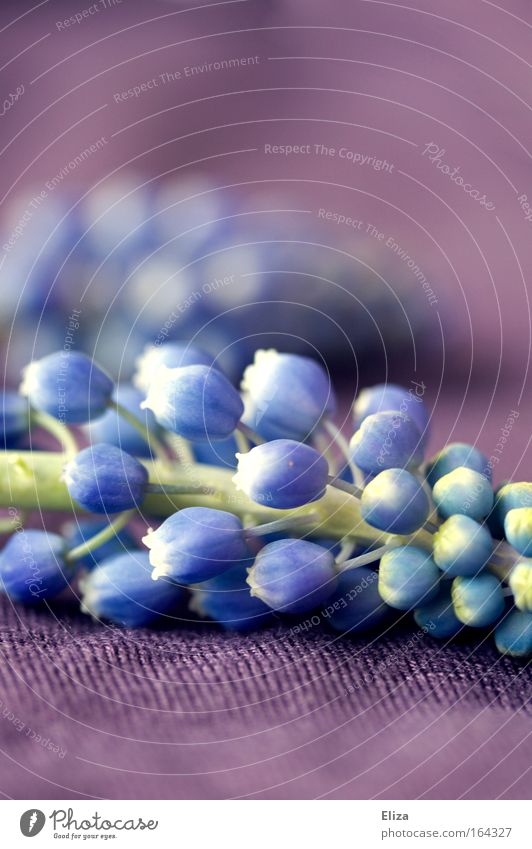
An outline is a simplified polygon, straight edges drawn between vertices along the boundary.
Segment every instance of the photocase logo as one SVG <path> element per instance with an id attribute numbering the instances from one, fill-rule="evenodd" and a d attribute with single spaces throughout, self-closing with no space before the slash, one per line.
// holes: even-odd
<path id="1" fill-rule="evenodd" d="M 30 809 L 22 814 L 20 821 L 20 829 L 23 835 L 27 837 L 32 837 L 38 834 L 44 827 L 46 820 L 45 814 L 41 811 L 37 809 Z"/>

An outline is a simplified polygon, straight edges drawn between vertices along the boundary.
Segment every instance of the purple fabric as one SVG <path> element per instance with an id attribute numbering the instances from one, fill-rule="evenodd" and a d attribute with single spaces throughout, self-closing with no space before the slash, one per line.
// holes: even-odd
<path id="1" fill-rule="evenodd" d="M 526 798 L 530 791 L 526 737 L 530 730 L 530 681 L 524 665 L 498 655 L 490 641 L 472 640 L 447 647 L 409 629 L 379 638 L 340 639 L 318 627 L 295 637 L 285 625 L 247 636 L 224 635 L 211 625 L 184 626 L 174 631 L 124 631 L 103 627 L 56 604 L 54 613 L 16 608 L 2 599 L 0 639 L 2 653 L 0 791 L 13 798 L 311 798 L 324 795 L 330 798 Z"/>
<path id="2" fill-rule="evenodd" d="M 3 2 L 1 26 L 7 58 L 2 77 L 8 93 L 25 84 L 25 95 L 2 118 L 6 141 L 0 184 L 7 205 L 20 188 L 40 187 L 90 142 L 133 124 L 64 182 L 66 187 L 88 186 L 129 162 L 147 179 L 197 160 L 218 182 L 283 187 L 290 207 L 315 212 L 321 206 L 373 222 L 411 255 L 435 285 L 443 323 L 420 289 L 419 306 L 439 352 L 436 370 L 426 375 L 427 349 L 417 339 L 399 362 L 385 364 L 398 379 L 423 378 L 434 406 L 433 449 L 451 439 L 469 439 L 491 454 L 513 409 L 518 411 L 496 470 L 497 477 L 530 478 L 530 391 L 524 392 L 529 361 L 530 319 L 527 285 L 531 273 L 530 226 L 516 197 L 529 191 L 530 85 L 530 8 L 524 0 L 502 4 L 431 0 L 409 10 L 404 4 L 317 0 L 255 1 L 171 16 L 179 4 L 134 0 L 62 32 L 54 22 L 73 13 L 72 3 L 56 2 L 23 17 L 19 2 Z M 338 640 L 318 629 L 294 637 L 286 626 L 242 638 L 223 634 L 210 625 L 186 625 L 172 632 L 125 632 L 96 625 L 73 610 L 25 610 L 0 597 L 0 793 L 13 798 L 230 798 L 369 798 L 529 798 L 530 675 L 523 665 L 501 656 L 482 637 L 448 647 L 402 629 L 374 643 L 367 638 Z M 162 72 L 215 59 L 257 54 L 262 62 L 244 77 L 239 69 L 116 104 L 112 95 Z M 394 172 L 377 172 L 324 156 L 286 160 L 263 155 L 265 142 L 340 145 L 394 162 Z M 496 203 L 496 216 L 482 209 L 422 155 L 430 141 L 447 150 L 444 159 Z M 380 262 L 387 252 L 371 236 L 361 240 L 362 255 Z M 37 330 L 19 327 L 12 340 L 30 349 Z M 335 240 L 339 225 L 324 222 L 324 241 Z M 152 14 L 168 17 L 134 27 Z M 452 389 L 445 399 L 439 394 L 442 383 Z M 474 393 L 468 379 L 473 374 L 478 382 Z"/>

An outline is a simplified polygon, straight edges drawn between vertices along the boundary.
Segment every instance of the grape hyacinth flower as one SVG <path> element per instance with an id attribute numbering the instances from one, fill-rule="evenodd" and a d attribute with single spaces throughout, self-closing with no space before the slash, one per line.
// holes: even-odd
<path id="1" fill-rule="evenodd" d="M 491 573 L 484 572 L 475 577 L 458 577 L 453 580 L 451 590 L 454 611 L 458 619 L 465 624 L 474 627 L 487 627 L 497 621 L 504 611 L 505 603 L 501 585 L 499 579 Z"/>
<path id="2" fill-rule="evenodd" d="M 247 577 L 247 567 L 239 562 L 222 573 L 194 587 L 190 605 L 190 609 L 202 617 L 214 620 L 225 629 L 240 632 L 246 632 L 263 627 L 272 617 L 272 611 L 257 597 L 251 595 L 246 581 Z"/>
<path id="3" fill-rule="evenodd" d="M 246 396 L 246 406 L 245 423 L 266 440 L 285 438 L 304 442 L 316 428 L 322 419 L 334 413 L 336 406 L 335 397 L 328 374 L 320 364 L 310 358 L 298 355 L 281 353 L 272 349 L 257 351 L 252 365 L 245 369 L 241 387 Z"/>
<path id="4" fill-rule="evenodd" d="M 420 432 L 412 419 L 397 412 L 385 411 L 367 416 L 360 427 L 353 436 L 350 443 L 351 458 L 354 463 L 367 474 L 375 475 L 386 469 L 395 468 L 415 468 L 423 461 L 423 447 Z"/>
<path id="5" fill-rule="evenodd" d="M 513 609 L 509 612 L 496 627 L 494 636 L 497 649 L 501 653 L 516 657 L 528 657 L 532 652 L 532 613 Z"/>
<path id="6" fill-rule="evenodd" d="M 3 444 L 8 447 L 14 445 L 19 438 L 28 432 L 29 418 L 29 406 L 27 400 L 17 393 L 12 391 L 5 391 L 0 397 L 0 448 Z"/>
<path id="7" fill-rule="evenodd" d="M 429 485 L 433 487 L 439 479 L 460 467 L 468 468 L 479 473 L 491 480 L 491 468 L 488 458 L 474 446 L 466 443 L 455 442 L 449 444 L 428 461 L 426 472 Z"/>
<path id="8" fill-rule="evenodd" d="M 184 343 L 168 342 L 161 345 L 148 345 L 136 362 L 136 370 L 133 380 L 134 385 L 146 396 L 162 365 L 172 369 L 194 365 L 213 366 L 213 357 L 203 350 Z"/>
<path id="9" fill-rule="evenodd" d="M 528 557 L 532 557 L 532 507 L 512 508 L 506 515 L 504 522 L 504 527 L 507 540 L 522 556 Z"/>
<path id="10" fill-rule="evenodd" d="M 353 413 L 355 425 L 357 429 L 368 416 L 379 412 L 388 411 L 397 412 L 412 419 L 425 440 L 428 435 L 429 421 L 430 417 L 426 406 L 422 399 L 425 389 L 424 383 L 415 382 L 410 389 L 392 383 L 380 384 L 362 390 L 358 395 L 353 406 Z"/>
<path id="11" fill-rule="evenodd" d="M 59 535 L 38 530 L 21 530 L 10 537 L 0 555 L 0 585 L 6 594 L 15 601 L 28 603 L 57 596 L 67 585 L 73 569 L 65 562 L 66 549 L 65 542 Z"/>
<path id="12" fill-rule="evenodd" d="M 259 552 L 252 567 L 249 571 L 247 582 L 251 588 L 251 595 L 260 599 L 269 607 L 280 612 L 297 614 L 305 613 L 326 602 L 336 587 L 336 580 L 334 558 L 330 551 L 310 542 L 299 539 L 285 539 L 268 544 Z"/>
<path id="13" fill-rule="evenodd" d="M 532 561 L 523 561 L 517 563 L 513 568 L 510 574 L 508 583 L 514 598 L 515 606 L 520 610 L 532 613 Z"/>
<path id="14" fill-rule="evenodd" d="M 108 514 L 126 511 L 140 504 L 143 499 L 148 481 L 148 471 L 138 460 L 115 446 L 104 444 L 97 444 L 82 450 L 65 466 L 63 477 L 71 497 L 82 507 L 89 512 Z"/>
<path id="15" fill-rule="evenodd" d="M 86 355 L 76 351 L 61 351 L 47 356 L 31 363 L 24 369 L 20 393 L 27 398 L 33 408 L 69 424 L 84 424 L 104 414 L 110 401 L 114 386 L 111 378 Z"/>
<path id="16" fill-rule="evenodd" d="M 418 626 L 427 630 L 431 636 L 437 639 L 450 639 L 459 634 L 465 627 L 455 614 L 448 582 L 443 582 L 437 597 L 427 604 L 414 610 L 414 619 Z"/>
<path id="17" fill-rule="evenodd" d="M 374 527 L 392 534 L 409 534 L 420 528 L 427 520 L 430 509 L 429 500 L 421 484 L 414 475 L 404 469 L 389 469 L 380 473 L 365 486 L 361 498 L 361 515 L 366 522 Z"/>
<path id="18" fill-rule="evenodd" d="M 324 457 L 310 446 L 289 439 L 279 439 L 255 447 L 245 454 L 237 453 L 238 466 L 236 475 L 232 478 L 236 488 L 246 493 L 251 500 L 278 509 L 289 509 L 315 501 L 324 495 L 328 479 L 328 464 Z"/>
<path id="19" fill-rule="evenodd" d="M 150 550 L 149 558 L 153 568 L 153 580 L 166 576 L 179 584 L 194 584 L 208 580 L 220 574 L 236 563 L 246 560 L 249 556 L 242 523 L 238 517 L 229 512 L 200 507 L 193 507 L 184 509 L 167 518 L 156 531 L 150 530 L 142 541 Z"/>
<path id="20" fill-rule="evenodd" d="M 347 569 L 339 574 L 337 588 L 322 613 L 333 629 L 343 634 L 352 634 L 366 632 L 381 626 L 391 618 L 392 610 L 381 598 L 378 589 L 378 574 L 366 565 L 351 569 Z"/>
<path id="21" fill-rule="evenodd" d="M 220 371 L 207 366 L 198 365 L 171 369 L 161 365 L 141 407 L 152 410 L 158 423 L 172 432 L 193 442 L 226 440 L 236 429 L 240 421 L 244 408 L 240 395 L 225 376 Z"/>
<path id="22" fill-rule="evenodd" d="M 439 591 L 441 574 L 429 553 L 420 548 L 413 546 L 400 546 L 383 554 L 380 562 L 378 583 L 378 587 L 381 598 L 390 606 L 402 610 L 407 610 L 427 604 L 435 598 Z"/>
<path id="23" fill-rule="evenodd" d="M 122 417 L 116 409 L 109 408 L 101 417 L 84 427 L 87 436 L 92 443 L 106 443 L 120 448 L 128 453 L 138 457 L 148 458 L 152 456 L 149 443 L 136 428 Z M 134 387 L 126 384 L 116 386 L 112 399 L 137 418 L 144 419 L 144 423 L 148 430 L 156 437 L 159 430 L 153 414 L 149 409 L 143 415 L 140 406 L 144 398 L 142 392 Z"/>
<path id="24" fill-rule="evenodd" d="M 489 520 L 492 531 L 498 538 L 503 538 L 504 534 L 504 521 L 509 511 L 513 509 L 521 508 L 532 507 L 532 483 L 526 482 L 510 482 L 501 485 L 496 491 L 495 496 L 495 502 Z"/>
<path id="25" fill-rule="evenodd" d="M 493 553 L 493 541 L 487 528 L 468 516 L 460 514 L 454 514 L 441 524 L 433 538 L 433 556 L 434 560 L 441 570 L 449 577 L 474 575 L 484 567 Z"/>
<path id="26" fill-rule="evenodd" d="M 463 514 L 479 522 L 483 521 L 491 511 L 493 504 L 493 492 L 490 482 L 480 473 L 465 467 L 459 467 L 437 480 L 432 492 L 434 502 L 441 517 L 445 520 L 454 514 Z"/>
<path id="27" fill-rule="evenodd" d="M 102 561 L 127 550 L 135 548 L 135 542 L 133 536 L 127 528 L 122 528 L 112 535 L 110 539 L 98 546 L 93 548 L 86 554 L 76 559 L 76 565 L 90 571 Z M 109 522 L 104 519 L 80 519 L 70 522 L 62 527 L 61 531 L 67 550 L 74 549 L 86 543 L 102 531 L 109 527 Z"/>
<path id="28" fill-rule="evenodd" d="M 97 619 L 104 619 L 125 627 L 142 627 L 150 624 L 165 614 L 169 615 L 183 598 L 185 593 L 179 588 L 167 580 L 153 581 L 151 575 L 151 568 L 147 552 L 140 550 L 132 550 L 103 561 L 83 578 L 80 583 L 82 598 L 81 610 Z"/>

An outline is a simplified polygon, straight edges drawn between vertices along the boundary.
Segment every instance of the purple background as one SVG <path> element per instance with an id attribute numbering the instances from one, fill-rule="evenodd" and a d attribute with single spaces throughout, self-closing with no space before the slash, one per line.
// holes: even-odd
<path id="1" fill-rule="evenodd" d="M 313 210 L 324 207 L 363 219 L 394 238 L 426 270 L 440 301 L 436 310 L 419 297 L 428 332 L 388 366 L 395 377 L 424 379 L 434 411 L 433 448 L 455 438 L 473 441 L 492 454 L 511 410 L 519 412 L 497 467 L 496 477 L 530 478 L 529 283 L 532 262 L 531 231 L 517 198 L 531 192 L 532 66 L 530 4 L 428 0 L 408 8 L 392 2 L 286 0 L 236 3 L 175 14 L 197 4 L 124 2 L 62 32 L 55 25 L 85 5 L 50 1 L 23 17 L 30 4 L 2 3 L 0 26 L 2 91 L 11 92 L 23 82 L 26 94 L 0 120 L 2 139 L 0 190 L 4 211 L 18 191 L 39 186 L 102 133 L 111 141 L 70 179 L 67 190 L 79 196 L 99 180 L 134 169 L 139 185 L 176 169 L 209 174 L 217 186 L 240 182 L 247 193 L 261 185 L 266 209 L 269 192 L 280 193 L 290 207 Z M 531 793 L 525 737 L 529 730 L 530 677 L 523 666 L 501 657 L 482 639 L 449 648 L 422 638 L 414 647 L 402 631 L 367 648 L 368 640 L 336 640 L 321 632 L 294 638 L 282 627 L 242 639 L 221 634 L 212 626 L 159 633 L 110 631 L 58 606 L 54 612 L 15 610 L 4 600 L 0 632 L 2 644 L 1 793 L 14 798 L 123 797 L 343 797 L 523 798 Z M 260 55 L 260 65 L 195 78 L 116 104 L 112 95 L 164 71 L 226 57 Z M 341 145 L 394 163 L 393 173 L 352 166 L 336 157 L 267 157 L 265 143 Z M 495 211 L 486 211 L 421 154 L 430 141 L 445 149 L 444 159 L 495 204 Z M 352 241 L 355 256 L 370 255 L 377 268 L 389 260 L 387 249 L 366 235 Z M 63 759 L 34 740 L 36 734 L 67 751 Z M 17 319 L 14 332 L 33 338 L 37 329 Z M 337 239 L 337 225 L 323 223 L 324 242 Z"/>

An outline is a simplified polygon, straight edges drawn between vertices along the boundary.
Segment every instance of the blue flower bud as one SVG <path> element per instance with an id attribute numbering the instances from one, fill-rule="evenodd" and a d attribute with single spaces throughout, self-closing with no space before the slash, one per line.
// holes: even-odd
<path id="1" fill-rule="evenodd" d="M 216 369 L 200 365 L 171 369 L 161 366 L 151 386 L 146 400 L 141 406 L 153 411 L 158 422 L 164 427 L 190 441 L 217 441 L 227 439 L 235 430 L 241 418 L 244 408 L 240 395 L 224 375 Z"/>
<path id="2" fill-rule="evenodd" d="M 468 516 L 480 522 L 489 514 L 493 504 L 493 492 L 490 482 L 481 474 L 465 467 L 459 467 L 437 480 L 432 492 L 434 501 L 441 517 L 445 519 L 456 513 Z"/>
<path id="3" fill-rule="evenodd" d="M 380 626 L 389 619 L 392 612 L 391 608 L 382 601 L 378 589 L 378 574 L 368 567 L 362 566 L 355 568 L 347 569 L 339 574 L 337 588 L 327 605 L 322 611 L 323 617 L 328 620 L 333 629 L 344 634 L 352 634 L 365 632 Z"/>
<path id="4" fill-rule="evenodd" d="M 511 572 L 509 578 L 509 585 L 514 597 L 515 606 L 520 610 L 532 613 L 532 561 L 524 561 L 516 563 Z"/>
<path id="5" fill-rule="evenodd" d="M 394 411 L 407 416 L 413 420 L 422 436 L 426 439 L 428 435 L 429 419 L 429 413 L 422 399 L 425 389 L 424 384 L 415 383 L 410 389 L 394 384 L 388 383 L 373 386 L 362 390 L 358 395 L 353 406 L 353 410 L 355 425 L 358 429 L 366 417 L 375 413 L 386 411 Z"/>
<path id="6" fill-rule="evenodd" d="M 123 528 L 112 536 L 113 537 L 76 560 L 76 565 L 82 567 L 87 570 L 91 570 L 102 561 L 110 557 L 135 547 L 135 541 L 128 528 Z M 109 526 L 109 522 L 105 520 L 85 519 L 79 519 L 66 523 L 61 530 L 66 547 L 69 551 L 85 543 Z"/>
<path id="7" fill-rule="evenodd" d="M 246 493 L 253 501 L 279 509 L 288 509 L 303 505 L 321 498 L 325 493 L 328 477 L 328 464 L 324 457 L 310 446 L 291 440 L 280 439 L 257 446 L 245 454 L 237 454 L 238 463 L 237 472 L 233 479 L 237 489 Z"/>
<path id="8" fill-rule="evenodd" d="M 254 363 L 246 368 L 242 382 L 242 389 L 246 394 L 246 411 L 245 420 L 248 425 L 267 440 L 286 438 L 305 442 L 323 417 L 334 412 L 336 403 L 329 376 L 320 364 L 309 358 L 292 354 L 284 354 L 272 349 L 256 351 Z"/>
<path id="9" fill-rule="evenodd" d="M 24 369 L 20 393 L 26 396 L 33 407 L 69 424 L 84 424 L 104 413 L 111 398 L 113 387 L 113 383 L 109 376 L 84 354 L 76 351 L 61 351 L 47 356 L 31 363 Z"/>
<path id="10" fill-rule="evenodd" d="M 532 507 L 523 507 L 519 508 L 511 509 L 507 514 L 504 521 L 504 526 L 506 538 L 511 545 L 522 555 L 526 557 L 532 557 Z"/>
<path id="11" fill-rule="evenodd" d="M 532 507 L 532 483 L 526 482 L 510 482 L 502 485 L 496 490 L 494 506 L 489 518 L 490 527 L 492 528 L 492 533 L 500 539 L 504 538 L 504 521 L 508 512 L 513 509 L 529 507 Z"/>
<path id="12" fill-rule="evenodd" d="M 485 525 L 481 525 L 467 515 L 455 514 L 443 522 L 433 537 L 433 558 L 441 570 L 449 577 L 474 575 L 485 565 L 492 555 L 493 551 L 493 541 L 489 532 Z"/>
<path id="13" fill-rule="evenodd" d="M 487 457 L 473 445 L 458 442 L 449 444 L 427 462 L 427 480 L 432 488 L 439 479 L 460 467 L 468 468 L 479 473 L 491 480 L 491 468 Z"/>
<path id="14" fill-rule="evenodd" d="M 324 603 L 336 589 L 336 580 L 333 554 L 308 540 L 286 539 L 267 544 L 258 554 L 253 567 L 249 570 L 248 583 L 251 588 L 251 595 L 260 599 L 272 609 L 286 613 L 305 613 Z"/>
<path id="15" fill-rule="evenodd" d="M 29 406 L 27 400 L 18 393 L 7 391 L 0 395 L 0 447 L 4 446 L 8 448 L 14 445 L 18 438 L 28 432 L 29 414 Z"/>
<path id="16" fill-rule="evenodd" d="M 85 431 L 91 443 L 105 443 L 114 445 L 131 454 L 138 457 L 148 458 L 152 456 L 149 445 L 142 435 L 114 409 L 108 409 L 104 415 L 85 427 Z M 157 435 L 158 427 L 152 412 L 148 410 L 143 412 L 140 406 L 144 398 L 142 392 L 134 387 L 124 384 L 116 387 L 113 396 L 114 400 L 123 406 L 145 424 L 148 429 Z"/>
<path id="17" fill-rule="evenodd" d="M 207 352 L 184 343 L 169 342 L 162 345 L 148 345 L 136 363 L 136 370 L 133 380 L 134 385 L 146 396 L 162 365 L 172 369 L 194 365 L 212 366 L 214 358 Z"/>
<path id="18" fill-rule="evenodd" d="M 429 500 L 420 482 L 409 472 L 403 469 L 389 469 L 380 473 L 368 483 L 364 489 L 361 499 L 361 515 L 367 523 L 376 528 L 394 534 L 410 534 L 421 527 L 427 519 L 430 509 Z"/>
<path id="19" fill-rule="evenodd" d="M 56 596 L 66 587 L 73 571 L 66 563 L 64 559 L 66 552 L 64 540 L 58 535 L 37 530 L 21 530 L 10 537 L 0 555 L 0 583 L 4 591 L 14 600 L 27 603 Z"/>
<path id="20" fill-rule="evenodd" d="M 71 496 L 81 507 L 90 512 L 106 514 L 120 512 L 133 508 L 143 500 L 145 487 L 148 482 L 148 473 L 145 467 L 136 459 L 115 446 L 104 444 L 97 444 L 84 449 L 68 462 L 64 469 L 63 478 Z"/>
<path id="21" fill-rule="evenodd" d="M 532 652 L 532 613 L 518 610 L 511 610 L 497 626 L 495 630 L 495 641 L 498 651 L 505 654 L 516 657 L 528 657 Z"/>
<path id="22" fill-rule="evenodd" d="M 402 610 L 407 610 L 427 604 L 438 595 L 441 574 L 429 553 L 415 546 L 400 546 L 384 554 L 380 561 L 378 587 L 381 598 L 392 607 Z"/>
<path id="23" fill-rule="evenodd" d="M 190 608 L 201 616 L 216 620 L 224 629 L 241 632 L 245 632 L 257 629 L 266 624 L 272 617 L 272 611 L 259 598 L 251 596 L 247 581 L 247 568 L 242 564 L 236 564 L 221 574 L 205 582 L 194 588 Z"/>
<path id="24" fill-rule="evenodd" d="M 430 636 L 439 639 L 449 639 L 456 636 L 464 629 L 464 625 L 455 615 L 450 591 L 449 582 L 443 582 L 437 597 L 427 604 L 414 610 L 414 620 L 420 628 L 426 629 Z"/>
<path id="25" fill-rule="evenodd" d="M 170 614 L 184 596 L 184 591 L 167 580 L 153 581 L 151 575 L 151 568 L 147 552 L 140 550 L 132 550 L 103 561 L 80 581 L 82 596 L 81 611 L 99 619 L 101 618 L 126 627 L 141 627 L 149 624 L 165 614 Z"/>
<path id="26" fill-rule="evenodd" d="M 354 463 L 365 472 L 374 475 L 386 469 L 416 467 L 423 461 L 423 447 L 420 432 L 412 419 L 394 411 L 385 411 L 367 416 L 359 429 L 353 436 L 350 443 L 351 456 Z"/>
<path id="27" fill-rule="evenodd" d="M 503 614 L 505 605 L 503 592 L 500 582 L 496 576 L 489 572 L 484 572 L 475 577 L 458 577 L 453 580 L 451 590 L 453 605 L 455 614 L 460 621 L 472 627 L 486 627 L 494 623 Z"/>
<path id="28" fill-rule="evenodd" d="M 210 579 L 220 574 L 235 564 L 246 559 L 248 554 L 242 523 L 238 517 L 228 512 L 209 508 L 194 507 L 181 510 L 164 521 L 157 530 L 151 531 L 143 538 L 143 542 L 150 550 L 150 561 L 154 569 L 153 574 L 154 580 L 165 575 L 177 583 L 186 584 L 199 583 Z"/>

